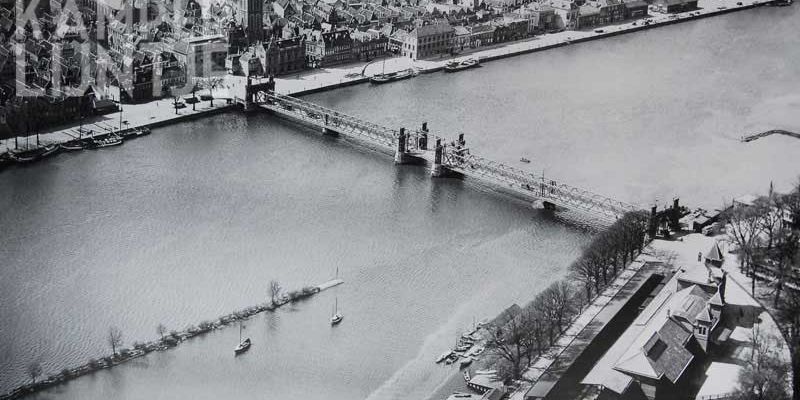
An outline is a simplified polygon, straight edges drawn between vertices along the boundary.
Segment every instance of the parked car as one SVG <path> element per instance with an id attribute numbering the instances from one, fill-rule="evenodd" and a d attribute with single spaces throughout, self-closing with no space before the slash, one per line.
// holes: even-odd
<path id="1" fill-rule="evenodd" d="M 185 103 L 181 101 L 178 101 L 174 103 L 174 107 L 177 108 L 185 108 L 186 106 L 186 104 Z"/>
<path id="2" fill-rule="evenodd" d="M 597 33 L 604 33 L 604 30 L 602 29 L 595 29 L 594 32 Z"/>

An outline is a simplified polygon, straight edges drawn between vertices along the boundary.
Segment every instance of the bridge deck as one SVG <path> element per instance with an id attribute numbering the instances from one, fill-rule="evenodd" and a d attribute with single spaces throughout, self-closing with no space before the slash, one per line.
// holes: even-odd
<path id="1" fill-rule="evenodd" d="M 626 212 L 638 210 L 635 206 L 575 187 L 500 163 L 470 154 L 468 149 L 450 144 L 445 146 L 442 164 L 448 169 L 473 178 L 503 187 L 503 189 L 532 200 L 539 200 L 589 216 L 601 225 L 609 225 Z M 387 150 L 394 151 L 397 147 L 401 131 L 389 128 L 312 103 L 289 96 L 277 94 L 268 94 L 268 100 L 260 106 L 282 117 L 292 119 L 319 129 L 324 132 L 328 131 L 358 139 Z M 430 165 L 434 163 L 434 150 L 421 150 L 419 144 L 422 137 L 426 138 L 428 143 L 435 143 L 436 139 L 441 139 L 443 143 L 448 143 L 445 139 L 430 133 L 418 131 L 407 131 L 406 135 L 408 154 L 427 161 Z"/>

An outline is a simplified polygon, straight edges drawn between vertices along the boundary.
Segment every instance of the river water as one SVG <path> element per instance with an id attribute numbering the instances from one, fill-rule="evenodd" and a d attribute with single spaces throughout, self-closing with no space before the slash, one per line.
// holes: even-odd
<path id="1" fill-rule="evenodd" d="M 25 364 L 40 359 L 48 373 L 109 353 L 104 339 L 109 326 L 121 327 L 127 343 L 154 339 L 158 322 L 177 329 L 265 300 L 271 278 L 290 288 L 326 281 L 338 270 L 346 283 L 301 303 L 248 320 L 244 332 L 255 342 L 249 352 L 234 359 L 232 352 L 240 333 L 232 327 L 38 394 L 32 398 L 97 399 L 374 399 L 425 398 L 447 384 L 455 369 L 436 366 L 431 362 L 477 319 L 492 317 L 511 303 L 527 301 L 549 283 L 561 277 L 591 235 L 558 222 L 520 202 L 456 179 L 431 181 L 423 167 L 394 167 L 390 157 L 260 115 L 229 114 L 157 129 L 150 136 L 102 151 L 61 155 L 44 163 L 0 173 L 0 261 L 0 391 L 25 381 Z M 428 123 L 435 132 L 464 132 L 474 152 L 627 201 L 643 205 L 680 195 L 683 201 L 712 208 L 735 195 L 766 190 L 769 180 L 784 189 L 800 174 L 800 140 L 775 136 L 745 144 L 737 140 L 743 133 L 776 127 L 799 130 L 800 74 L 800 47 L 794 34 L 800 15 L 797 7 L 756 9 L 489 63 L 482 68 L 456 74 L 434 74 L 380 87 L 360 86 L 309 96 L 311 100 L 389 125 Z M 346 319 L 333 330 L 327 322 L 336 298 Z M 534 161 L 520 166 L 522 155 Z"/>

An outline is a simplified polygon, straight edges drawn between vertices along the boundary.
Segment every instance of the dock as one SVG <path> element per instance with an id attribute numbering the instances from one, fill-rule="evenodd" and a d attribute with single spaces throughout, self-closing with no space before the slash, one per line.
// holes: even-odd
<path id="1" fill-rule="evenodd" d="M 345 282 L 341 279 L 335 279 L 328 281 L 321 284 L 317 286 L 317 290 L 321 291 L 340 285 L 344 283 Z"/>
<path id="2" fill-rule="evenodd" d="M 770 130 L 763 132 L 755 134 L 743 136 L 740 140 L 743 142 L 750 142 L 760 138 L 766 137 L 775 134 L 779 134 L 788 136 L 800 139 L 800 133 L 793 132 L 780 129 L 773 129 L 775 130 Z"/>

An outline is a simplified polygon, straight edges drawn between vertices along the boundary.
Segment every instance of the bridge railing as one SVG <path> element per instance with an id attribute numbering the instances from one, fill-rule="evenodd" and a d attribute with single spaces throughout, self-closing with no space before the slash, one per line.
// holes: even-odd
<path id="1" fill-rule="evenodd" d="M 637 208 L 629 204 L 600 195 L 596 193 L 552 180 L 548 180 L 543 176 L 515 168 L 502 163 L 486 159 L 469 153 L 468 149 L 448 149 L 444 161 L 449 168 L 480 175 L 514 185 L 530 194 L 543 200 L 551 200 L 562 205 L 572 206 L 595 213 L 602 213 L 608 218 L 615 219 L 630 211 L 638 210 Z"/>
<path id="2" fill-rule="evenodd" d="M 329 109 L 325 107 L 289 96 L 277 94 L 271 94 L 267 97 L 273 101 L 275 105 L 296 114 L 305 114 L 305 116 L 317 121 L 311 121 L 318 125 L 349 130 L 343 133 L 354 133 L 363 136 L 367 136 L 373 139 L 378 139 L 382 144 L 392 147 L 394 143 L 399 135 L 399 131 L 393 130 L 335 110 Z M 283 107 L 287 105 L 291 107 Z M 327 122 L 325 119 L 327 115 Z"/>
<path id="3" fill-rule="evenodd" d="M 521 193 L 565 207 L 585 212 L 607 221 L 613 221 L 628 212 L 638 210 L 635 206 L 583 189 L 512 167 L 508 165 L 470 154 L 468 149 L 459 146 L 452 142 L 448 145 L 446 139 L 429 132 L 411 130 L 406 132 L 408 150 L 419 150 L 418 143 L 423 134 L 427 137 L 430 150 L 437 139 L 441 139 L 444 144 L 443 165 L 450 169 L 470 175 L 478 175 L 496 182 L 503 182 Z M 276 112 L 287 114 L 316 126 L 352 136 L 359 136 L 374 144 L 378 144 L 390 148 L 396 148 L 400 135 L 399 130 L 391 129 L 342 112 L 286 95 L 274 93 L 266 93 L 264 106 Z"/>

